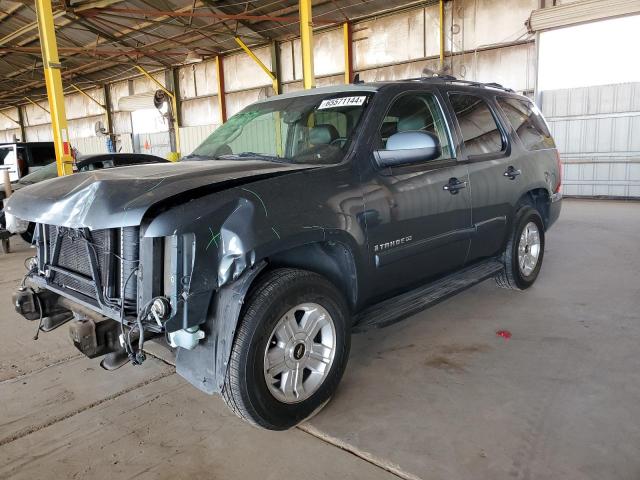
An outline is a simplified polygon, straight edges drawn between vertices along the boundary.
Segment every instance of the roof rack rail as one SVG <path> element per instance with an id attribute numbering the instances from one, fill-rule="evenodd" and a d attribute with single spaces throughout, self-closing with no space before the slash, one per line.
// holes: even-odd
<path id="1" fill-rule="evenodd" d="M 487 83 L 475 81 L 459 79 L 457 77 L 450 75 L 435 75 L 431 76 L 426 76 L 411 78 L 406 79 L 406 81 L 438 81 L 456 83 L 463 85 L 466 85 L 480 87 L 485 87 L 499 89 L 508 92 L 514 92 L 514 90 L 510 88 L 504 86 L 496 82 L 487 82 Z"/>

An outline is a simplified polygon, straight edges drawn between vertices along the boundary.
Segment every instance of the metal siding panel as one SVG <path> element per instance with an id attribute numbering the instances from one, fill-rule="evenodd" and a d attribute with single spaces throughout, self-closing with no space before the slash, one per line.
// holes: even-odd
<path id="1" fill-rule="evenodd" d="M 603 118 L 598 120 L 597 137 L 597 144 L 595 152 L 610 152 L 612 148 L 612 142 L 613 118 Z"/>
<path id="2" fill-rule="evenodd" d="M 618 152 L 625 152 L 629 151 L 630 139 L 630 117 L 619 117 L 613 119 L 613 151 Z"/>
<path id="3" fill-rule="evenodd" d="M 107 137 L 97 137 L 86 137 L 71 139 L 70 142 L 72 146 L 78 150 L 81 154 L 85 155 L 92 154 L 107 153 L 107 146 L 106 148 Z"/>
<path id="4" fill-rule="evenodd" d="M 584 130 L 582 150 L 580 151 L 587 152 L 595 152 L 597 147 L 597 143 L 598 119 L 588 119 L 584 121 Z"/>
<path id="5" fill-rule="evenodd" d="M 570 153 L 580 152 L 582 144 L 582 126 L 583 122 L 579 120 L 575 120 L 567 122 L 567 142 L 565 148 L 565 152 Z"/>
<path id="6" fill-rule="evenodd" d="M 182 155 L 187 155 L 193 152 L 193 150 L 203 142 L 218 126 L 214 124 L 209 124 L 207 125 L 202 125 L 198 126 L 186 127 L 180 129 L 180 136 Z"/>

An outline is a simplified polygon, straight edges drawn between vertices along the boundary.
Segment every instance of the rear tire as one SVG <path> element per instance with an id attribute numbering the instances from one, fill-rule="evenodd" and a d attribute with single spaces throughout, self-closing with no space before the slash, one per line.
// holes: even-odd
<path id="1" fill-rule="evenodd" d="M 545 242 L 544 224 L 542 218 L 537 210 L 529 206 L 523 206 L 517 211 L 515 219 L 515 225 L 502 256 L 503 271 L 495 277 L 497 285 L 502 288 L 517 290 L 524 290 L 530 287 L 535 281 L 538 275 L 543 261 Z"/>
<path id="2" fill-rule="evenodd" d="M 259 278 L 249 293 L 243 309 L 231 355 L 222 395 L 228 407 L 242 419 L 257 426 L 273 430 L 283 430 L 293 427 L 319 411 L 330 399 L 337 387 L 346 366 L 350 345 L 350 336 L 348 308 L 341 294 L 327 279 L 312 272 L 288 268 L 274 270 Z"/>

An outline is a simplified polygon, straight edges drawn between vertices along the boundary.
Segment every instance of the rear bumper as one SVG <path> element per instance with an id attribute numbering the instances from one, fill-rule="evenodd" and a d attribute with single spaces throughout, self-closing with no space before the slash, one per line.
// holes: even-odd
<path id="1" fill-rule="evenodd" d="M 549 214 L 547 223 L 546 228 L 547 230 L 556 222 L 560 215 L 562 203 L 562 193 L 558 192 L 551 196 L 551 200 L 549 206 Z"/>

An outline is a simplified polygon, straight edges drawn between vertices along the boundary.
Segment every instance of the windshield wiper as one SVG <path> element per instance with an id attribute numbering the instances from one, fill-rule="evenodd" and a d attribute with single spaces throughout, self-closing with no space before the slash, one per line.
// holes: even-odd
<path id="1" fill-rule="evenodd" d="M 290 163 L 285 158 L 269 155 L 252 152 L 240 152 L 242 153 L 220 155 L 215 158 L 226 160 L 231 160 L 254 159 L 262 160 L 280 163 Z"/>
<path id="2" fill-rule="evenodd" d="M 203 155 L 193 154 L 193 153 L 183 157 L 182 160 L 200 159 L 209 160 L 213 160 L 218 158 L 218 157 L 211 155 Z"/>

